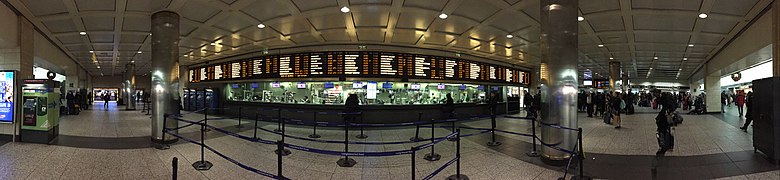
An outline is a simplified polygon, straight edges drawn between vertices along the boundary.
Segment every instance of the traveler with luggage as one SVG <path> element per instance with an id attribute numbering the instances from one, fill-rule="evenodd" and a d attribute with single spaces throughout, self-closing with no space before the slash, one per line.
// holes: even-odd
<path id="1" fill-rule="evenodd" d="M 613 95 L 610 107 L 611 108 L 613 113 L 612 112 L 613 118 L 612 116 L 613 121 L 613 125 L 615 125 L 614 129 L 620 129 L 621 127 L 621 120 L 620 116 L 621 110 L 625 108 L 625 103 L 618 92 L 613 92 Z"/>
<path id="2" fill-rule="evenodd" d="M 736 97 L 734 101 L 738 110 L 739 114 L 739 117 L 742 117 L 743 115 L 743 106 L 745 103 L 745 96 L 744 91 L 740 90 L 737 93 Z"/>
<path id="3" fill-rule="evenodd" d="M 657 132 L 657 136 L 660 148 L 656 153 L 657 156 L 663 156 L 668 150 L 672 150 L 674 146 L 674 137 L 670 126 L 674 125 L 674 112 L 676 108 L 674 104 L 674 100 L 671 94 L 667 93 L 660 96 L 658 103 L 662 105 L 662 109 L 659 113 L 656 118 Z M 656 94 L 660 94 L 660 91 L 656 90 Z"/>

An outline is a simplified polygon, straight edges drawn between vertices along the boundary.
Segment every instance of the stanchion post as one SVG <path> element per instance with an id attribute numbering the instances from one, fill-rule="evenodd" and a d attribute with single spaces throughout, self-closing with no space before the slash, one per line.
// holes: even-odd
<path id="1" fill-rule="evenodd" d="M 291 154 L 291 151 L 282 147 L 282 148 L 275 150 L 276 155 L 287 156 Z M 285 127 L 286 127 L 286 123 L 285 121 L 281 121 L 281 143 L 284 143 L 286 134 Z"/>
<path id="2" fill-rule="evenodd" d="M 257 129 L 258 129 L 257 127 L 259 119 L 258 120 L 259 115 L 260 114 L 256 112 L 255 117 L 254 127 L 253 132 L 253 137 L 256 141 L 258 139 L 257 136 Z"/>
<path id="3" fill-rule="evenodd" d="M 368 136 L 364 134 L 364 127 L 362 126 L 360 126 L 360 134 L 355 137 L 359 139 L 364 139 L 368 137 Z M 360 114 L 361 124 L 364 123 L 364 120 L 362 112 Z"/>
<path id="4" fill-rule="evenodd" d="M 491 142 L 488 142 L 487 145 L 491 147 L 493 147 L 501 145 L 501 142 L 497 142 L 495 138 L 496 121 L 496 117 L 495 113 L 491 112 Z"/>
<path id="5" fill-rule="evenodd" d="M 165 150 L 170 148 L 171 147 L 167 144 L 165 144 L 165 139 L 166 129 L 165 124 L 167 124 L 167 115 L 164 115 L 163 118 L 163 124 L 161 138 L 160 142 L 157 144 L 156 144 L 155 148 L 161 150 Z"/>
<path id="6" fill-rule="evenodd" d="M 457 129 L 456 132 L 456 155 L 455 153 L 456 159 L 456 174 L 452 175 L 451 176 L 446 179 L 448 180 L 469 180 L 468 176 L 461 174 L 461 156 L 460 151 L 461 147 L 460 134 L 460 129 Z"/>
<path id="7" fill-rule="evenodd" d="M 277 117 L 276 115 L 277 121 L 277 129 L 273 130 L 276 132 L 282 132 L 282 121 L 281 112 L 281 108 L 279 109 L 277 109 Z"/>
<path id="8" fill-rule="evenodd" d="M 214 165 L 210 162 L 205 160 L 204 154 L 205 152 L 205 138 L 207 119 L 204 119 L 203 123 L 201 125 L 201 145 L 201 160 L 194 163 L 192 165 L 195 169 L 201 171 L 208 170 Z M 207 107 L 206 110 L 206 114 L 208 110 L 208 108 Z"/>
<path id="9" fill-rule="evenodd" d="M 532 151 L 531 151 L 525 154 L 530 157 L 539 157 L 540 155 L 537 150 L 537 146 L 536 142 L 537 140 L 537 136 L 535 132 L 536 126 L 535 121 L 536 121 L 535 117 L 534 119 L 531 119 L 532 127 L 532 146 Z"/>
<path id="10" fill-rule="evenodd" d="M 411 176 L 412 178 L 410 179 L 415 180 L 416 178 L 416 154 L 417 148 L 413 146 L 411 149 L 412 150 L 411 157 Z"/>
<path id="11" fill-rule="evenodd" d="M 317 120 L 317 116 L 318 112 L 313 112 L 313 133 L 307 137 L 312 138 L 320 138 L 321 136 L 317 134 L 317 124 L 318 126 Z"/>
<path id="12" fill-rule="evenodd" d="M 430 153 L 425 155 L 424 158 L 425 160 L 432 161 L 436 161 L 440 159 L 441 157 L 442 156 L 436 153 L 435 152 L 435 144 L 432 144 L 430 148 L 431 148 L 431 152 Z M 435 122 L 433 118 L 432 118 L 430 122 L 431 126 L 431 143 L 435 143 L 435 135 L 434 137 L 435 131 Z"/>
<path id="13" fill-rule="evenodd" d="M 205 125 L 208 119 L 208 114 L 209 108 L 207 107 L 205 107 L 204 112 L 204 123 Z M 205 131 L 205 132 L 209 132 L 211 130 L 206 128 Z"/>
<path id="14" fill-rule="evenodd" d="M 423 139 L 419 137 L 420 125 L 421 124 L 417 123 L 416 126 L 415 132 L 415 136 L 411 138 L 410 139 L 410 140 L 415 142 L 422 141 Z M 422 113 L 420 112 L 418 112 L 418 120 L 417 122 L 421 122 L 422 120 Z"/>
<path id="15" fill-rule="evenodd" d="M 240 128 L 239 129 L 243 127 L 242 124 L 242 107 L 238 107 L 238 123 L 236 127 L 236 128 Z"/>
<path id="16" fill-rule="evenodd" d="M 279 179 L 285 179 L 283 175 L 283 168 L 282 157 L 283 155 L 279 153 L 277 153 L 277 175 Z M 284 141 L 277 141 L 277 151 L 283 151 L 284 149 Z"/>
<path id="17" fill-rule="evenodd" d="M 178 178 L 177 179 L 178 169 L 178 159 L 177 157 L 173 157 L 172 162 L 172 178 L 173 180 L 177 180 Z"/>
<path id="18" fill-rule="evenodd" d="M 340 167 L 353 167 L 355 164 L 356 166 L 356 161 L 348 156 L 344 156 L 344 157 L 338 160 L 337 163 Z M 348 147 L 349 141 L 348 143 L 349 131 L 349 123 L 345 117 L 344 126 L 344 152 L 346 153 L 350 152 L 348 151 Z M 347 116 L 347 117 L 352 118 L 352 117 Z M 344 115 L 349 115 L 347 114 L 346 114 Z"/>
<path id="19" fill-rule="evenodd" d="M 585 161 L 583 146 L 582 144 L 583 140 L 582 132 L 583 132 L 582 128 L 578 128 L 577 132 L 578 134 L 578 151 L 577 151 L 579 158 L 579 175 L 572 179 L 586 180 L 590 180 L 591 178 L 587 176 L 584 175 L 584 159 Z"/>

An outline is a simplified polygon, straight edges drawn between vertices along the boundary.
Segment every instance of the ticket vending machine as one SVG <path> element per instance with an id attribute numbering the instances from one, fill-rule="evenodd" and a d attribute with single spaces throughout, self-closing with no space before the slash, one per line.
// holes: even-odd
<path id="1" fill-rule="evenodd" d="M 191 111 L 190 102 L 191 95 L 190 94 L 189 89 L 185 89 L 187 88 L 183 89 L 182 101 L 183 103 L 183 110 L 187 111 Z"/>
<path id="2" fill-rule="evenodd" d="M 215 113 L 220 114 L 222 113 L 221 109 L 216 109 L 220 107 L 219 97 L 219 93 L 218 89 L 215 89 L 209 88 L 204 90 L 205 91 L 204 95 L 205 95 L 203 103 L 204 103 L 206 107 L 208 107 L 210 112 L 208 113 Z"/>
<path id="3" fill-rule="evenodd" d="M 60 103 L 59 82 L 45 79 L 26 79 L 22 88 L 23 94 L 22 102 L 23 104 L 23 117 L 20 130 L 20 141 L 25 142 L 48 144 L 52 140 L 58 136 L 60 110 Z"/>

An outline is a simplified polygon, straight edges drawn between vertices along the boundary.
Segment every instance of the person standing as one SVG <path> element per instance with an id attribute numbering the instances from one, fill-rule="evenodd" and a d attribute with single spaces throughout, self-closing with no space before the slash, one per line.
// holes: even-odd
<path id="1" fill-rule="evenodd" d="M 725 113 L 725 106 L 727 105 L 728 101 L 728 97 L 725 91 L 722 91 L 721 96 L 721 105 L 722 103 L 721 109 L 721 113 Z"/>
<path id="2" fill-rule="evenodd" d="M 743 115 L 743 106 L 745 102 L 745 96 L 744 91 L 740 90 L 741 91 L 738 91 L 735 99 L 735 103 L 739 113 L 739 117 L 742 117 Z"/>
<path id="3" fill-rule="evenodd" d="M 613 94 L 612 99 L 610 103 L 610 107 L 612 111 L 613 119 L 612 123 L 615 125 L 614 129 L 620 129 L 621 127 L 621 122 L 620 113 L 625 103 L 622 99 L 619 93 L 615 92 L 613 92 Z"/>
<path id="4" fill-rule="evenodd" d="M 353 123 L 357 117 L 360 110 L 359 101 L 357 95 L 353 93 L 350 93 L 347 98 L 345 102 L 345 108 L 344 112 L 345 114 L 343 115 L 345 123 Z"/>
<path id="5" fill-rule="evenodd" d="M 103 97 L 104 103 L 104 109 L 107 110 L 108 110 L 110 97 L 112 96 L 108 95 L 110 94 L 106 92 L 105 94 L 104 92 L 102 99 Z"/>
<path id="6" fill-rule="evenodd" d="M 447 93 L 445 102 L 443 105 L 442 109 L 443 117 L 441 118 L 445 119 L 454 118 L 454 101 L 450 93 Z"/>
<path id="7" fill-rule="evenodd" d="M 593 117 L 593 96 L 590 91 L 586 95 L 585 99 L 586 103 L 585 101 L 588 116 L 586 117 Z"/>
<path id="8" fill-rule="evenodd" d="M 753 102 L 752 104 L 753 98 L 753 92 L 749 92 L 747 95 L 745 104 L 747 113 L 745 116 L 745 124 L 739 129 L 741 129 L 745 132 L 747 132 L 747 128 L 751 123 L 753 119 L 753 109 L 752 111 Z"/>
<path id="9" fill-rule="evenodd" d="M 532 104 L 533 98 L 528 92 L 529 91 L 524 91 L 523 102 L 524 108 L 525 106 L 526 111 L 530 111 L 530 108 Z"/>

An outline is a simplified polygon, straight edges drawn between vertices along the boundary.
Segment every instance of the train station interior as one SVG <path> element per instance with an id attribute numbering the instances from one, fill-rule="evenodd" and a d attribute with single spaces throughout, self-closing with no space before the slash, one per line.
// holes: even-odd
<path id="1" fill-rule="evenodd" d="M 780 62 L 774 62 L 780 51 L 780 1 L 765 0 L 0 0 L 0 169 L 0 179 L 301 179 L 324 180 L 369 179 L 535 179 L 780 179 L 780 90 Z"/>

